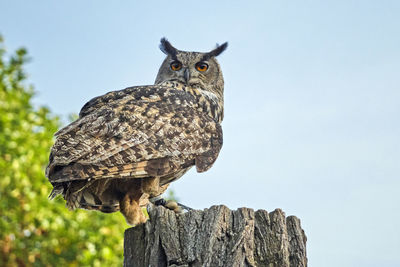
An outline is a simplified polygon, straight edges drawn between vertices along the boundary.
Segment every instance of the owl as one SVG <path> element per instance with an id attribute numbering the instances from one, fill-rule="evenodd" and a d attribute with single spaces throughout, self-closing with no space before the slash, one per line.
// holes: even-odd
<path id="1" fill-rule="evenodd" d="M 217 158 L 223 143 L 221 123 L 223 119 L 223 99 L 224 81 L 220 66 L 216 59 L 227 47 L 227 42 L 206 53 L 181 51 L 172 46 L 170 42 L 161 38 L 160 50 L 167 55 L 160 68 L 154 85 L 128 87 L 122 90 L 110 92 L 94 98 L 85 104 L 79 114 L 79 118 L 56 133 L 56 139 L 50 153 L 46 174 L 53 187 L 50 198 L 61 194 L 66 201 L 66 206 L 71 209 L 81 208 L 109 213 L 119 211 L 124 215 L 128 224 L 135 225 L 146 222 L 146 218 L 141 209 L 150 203 L 160 203 L 161 194 L 166 190 L 170 183 L 178 179 L 195 165 L 197 172 L 207 171 L 213 164 Z M 181 209 L 173 202 L 167 202 L 166 206 L 177 211 Z"/>

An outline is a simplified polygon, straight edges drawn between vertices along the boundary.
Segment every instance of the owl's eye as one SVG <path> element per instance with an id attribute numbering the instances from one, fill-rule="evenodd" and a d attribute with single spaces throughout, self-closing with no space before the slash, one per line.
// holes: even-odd
<path id="1" fill-rule="evenodd" d="M 173 61 L 170 65 L 170 66 L 173 71 L 177 71 L 181 69 L 182 68 L 182 64 L 178 61 Z"/>
<path id="2" fill-rule="evenodd" d="M 203 62 L 198 62 L 195 66 L 198 71 L 203 72 L 207 70 L 208 68 L 209 67 L 207 63 Z"/>

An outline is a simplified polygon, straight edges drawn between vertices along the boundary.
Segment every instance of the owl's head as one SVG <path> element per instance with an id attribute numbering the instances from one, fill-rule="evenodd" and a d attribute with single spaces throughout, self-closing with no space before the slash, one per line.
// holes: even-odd
<path id="1" fill-rule="evenodd" d="M 218 45 L 215 49 L 209 52 L 193 52 L 181 51 L 172 46 L 171 43 L 162 37 L 160 47 L 161 51 L 167 55 L 160 68 L 156 79 L 155 84 L 159 84 L 166 81 L 178 81 L 190 86 L 199 87 L 215 94 L 219 97 L 223 99 L 223 92 L 224 82 L 222 72 L 220 66 L 215 58 L 222 53 L 227 48 L 228 44 L 226 41 L 223 45 Z"/>

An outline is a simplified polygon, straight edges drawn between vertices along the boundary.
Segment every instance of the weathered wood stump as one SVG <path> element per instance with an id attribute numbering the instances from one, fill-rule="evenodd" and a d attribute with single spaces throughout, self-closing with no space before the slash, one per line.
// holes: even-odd
<path id="1" fill-rule="evenodd" d="M 124 244 L 124 266 L 149 266 L 153 267 L 164 266 L 213 266 L 295 266 L 307 266 L 306 249 L 306 237 L 300 225 L 300 220 L 292 215 L 286 218 L 282 210 L 278 209 L 269 213 L 264 210 L 255 211 L 248 208 L 241 208 L 235 211 L 231 211 L 225 206 L 213 206 L 202 211 L 197 210 L 178 215 L 171 211 L 162 207 L 154 207 L 149 212 L 150 220 L 145 224 L 126 230 Z"/>

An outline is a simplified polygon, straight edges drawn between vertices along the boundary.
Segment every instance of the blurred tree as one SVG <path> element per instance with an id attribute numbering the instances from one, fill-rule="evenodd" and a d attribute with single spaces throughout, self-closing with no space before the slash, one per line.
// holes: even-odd
<path id="1" fill-rule="evenodd" d="M 59 126 L 59 119 L 55 116 L 45 107 L 36 107 L 32 105 L 33 87 L 25 84 L 26 76 L 23 67 L 27 60 L 27 53 L 25 49 L 19 49 L 12 55 L 7 57 L 3 41 L 0 36 L 0 266 L 113 266 L 122 265 L 123 257 L 123 233 L 127 226 L 122 215 L 118 213 L 110 214 L 80 210 L 74 211 L 67 210 L 63 199 L 59 197 L 54 201 L 49 201 L 47 197 L 52 187 L 43 174 L 53 140 L 52 136 Z"/>

